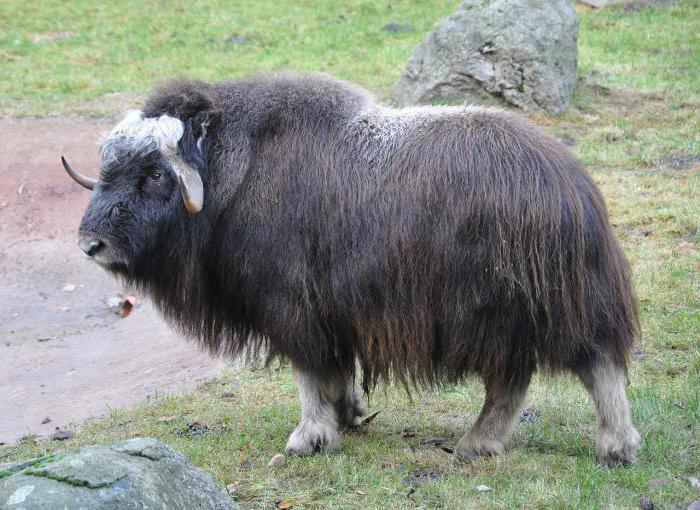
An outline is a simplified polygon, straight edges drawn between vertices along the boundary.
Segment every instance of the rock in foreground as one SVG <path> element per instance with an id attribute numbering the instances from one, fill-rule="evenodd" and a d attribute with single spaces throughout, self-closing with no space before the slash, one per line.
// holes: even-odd
<path id="1" fill-rule="evenodd" d="M 28 510 L 64 508 L 79 509 L 133 509 L 156 508 L 181 509 L 234 509 L 238 508 L 209 473 L 192 465 L 186 457 L 154 439 L 138 438 L 101 446 L 91 446 L 45 458 L 11 464 L 0 465 L 0 508 Z"/>
<path id="2" fill-rule="evenodd" d="M 405 70 L 393 89 L 392 100 L 402 106 L 434 102 L 469 103 L 493 103 L 506 102 L 531 111 L 545 111 L 558 115 L 567 108 L 576 83 L 578 19 L 571 0 L 466 0 L 451 16 L 438 25 L 412 54 Z"/>

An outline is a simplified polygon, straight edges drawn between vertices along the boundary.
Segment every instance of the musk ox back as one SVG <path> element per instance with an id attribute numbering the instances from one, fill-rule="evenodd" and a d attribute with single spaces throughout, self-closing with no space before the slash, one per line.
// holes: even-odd
<path id="1" fill-rule="evenodd" d="M 211 85 L 178 80 L 153 93 L 142 111 L 132 113 L 103 141 L 101 178 L 95 182 L 66 167 L 75 179 L 94 190 L 80 228 L 79 244 L 85 253 L 109 270 L 149 292 L 166 318 L 211 350 L 235 355 L 261 352 L 290 360 L 300 392 L 302 419 L 286 445 L 289 452 L 302 454 L 339 446 L 339 430 L 359 424 L 365 411 L 354 384 L 357 371 L 367 392 L 381 380 L 396 379 L 419 386 L 458 381 L 472 372 L 483 378 L 487 395 L 480 417 L 455 450 L 460 458 L 500 453 L 535 369 L 576 372 L 592 396 L 599 416 L 597 455 L 602 463 L 632 462 L 641 440 L 630 421 L 624 386 L 627 356 L 638 327 L 628 265 L 612 233 L 602 197 L 580 164 L 565 148 L 523 118 L 500 109 L 476 107 L 434 107 L 395 109 L 378 105 L 366 91 L 327 76 L 283 74 Z"/>

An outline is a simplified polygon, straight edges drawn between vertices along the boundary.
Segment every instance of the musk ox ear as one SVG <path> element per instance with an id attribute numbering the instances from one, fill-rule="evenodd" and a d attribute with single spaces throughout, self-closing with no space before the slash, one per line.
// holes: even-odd
<path id="1" fill-rule="evenodd" d="M 214 114 L 210 112 L 202 112 L 185 121 L 183 133 L 178 143 L 178 151 L 183 160 L 195 168 L 200 172 L 206 172 L 208 165 L 208 156 L 211 139 L 210 132 L 210 127 L 213 120 Z"/>

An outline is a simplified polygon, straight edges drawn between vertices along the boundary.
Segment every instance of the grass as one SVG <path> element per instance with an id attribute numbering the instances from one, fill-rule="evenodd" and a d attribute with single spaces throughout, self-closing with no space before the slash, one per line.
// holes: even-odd
<path id="1" fill-rule="evenodd" d="M 82 445 L 139 436 L 154 436 L 190 456 L 195 463 L 211 471 L 222 484 L 237 483 L 233 496 L 245 508 L 270 508 L 283 499 L 297 508 L 635 508 L 644 496 L 662 508 L 685 507 L 700 496 L 688 477 L 700 477 L 700 94 L 700 0 L 677 0 L 626 11 L 623 6 L 581 12 L 579 83 L 571 108 L 560 118 L 532 115 L 542 127 L 574 143 L 572 150 L 584 161 L 605 195 L 614 227 L 633 265 L 644 330 L 631 366 L 629 393 L 634 420 L 645 439 L 637 467 L 605 469 L 593 461 L 594 411 L 580 385 L 570 378 L 535 379 L 527 398 L 531 420 L 520 423 L 504 457 L 460 464 L 429 441 L 441 440 L 451 447 L 478 412 L 484 392 L 476 382 L 414 395 L 413 402 L 398 388 L 371 396 L 371 409 L 385 409 L 369 427 L 346 435 L 340 453 L 292 459 L 279 468 L 267 468 L 267 461 L 282 449 L 300 411 L 288 369 L 233 371 L 189 394 L 165 397 L 80 426 L 73 440 L 37 444 L 32 437 L 0 451 L 0 461 L 45 455 Z M 213 2 L 106 3 L 98 6 L 85 2 L 26 2 L 7 0 L 0 5 L 0 58 L 0 108 L 7 115 L 101 112 L 112 107 L 109 94 L 141 94 L 165 76 L 186 75 L 212 80 L 281 68 L 327 71 L 386 94 L 422 33 L 454 8 L 457 2 L 270 2 L 242 2 L 227 10 L 215 9 Z M 193 421 L 209 425 L 209 432 L 193 436 L 177 432 Z M 379 30 L 389 21 L 414 25 L 413 32 L 388 33 Z M 37 35 L 69 31 L 71 37 L 36 43 Z M 250 38 L 243 44 L 225 42 L 232 33 Z M 474 491 L 480 485 L 491 487 L 487 492 Z"/>

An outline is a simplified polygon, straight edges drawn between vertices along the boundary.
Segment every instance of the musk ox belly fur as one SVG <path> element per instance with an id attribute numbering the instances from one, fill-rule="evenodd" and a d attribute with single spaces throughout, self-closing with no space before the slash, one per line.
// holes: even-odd
<path id="1" fill-rule="evenodd" d="M 260 355 L 290 359 L 300 391 L 303 418 L 286 445 L 290 452 L 311 453 L 320 446 L 337 448 L 340 429 L 355 424 L 363 409 L 352 382 L 359 364 L 365 391 L 390 378 L 419 386 L 458 381 L 469 373 L 480 374 L 486 385 L 486 399 L 479 419 L 455 449 L 459 457 L 499 453 L 535 368 L 572 371 L 578 375 L 594 399 L 599 417 L 597 456 L 603 463 L 632 462 L 641 440 L 631 423 L 623 383 L 628 353 L 639 325 L 627 262 L 612 233 L 602 197 L 589 176 L 567 149 L 522 117 L 500 109 L 479 107 L 429 107 L 398 109 L 381 106 L 365 90 L 325 75 L 282 74 L 216 84 L 176 80 L 152 94 L 142 112 L 131 113 L 103 142 L 100 180 L 85 178 L 64 163 L 70 176 L 93 191 L 80 228 L 79 245 L 89 257 L 149 293 L 166 317 L 215 353 Z"/>

